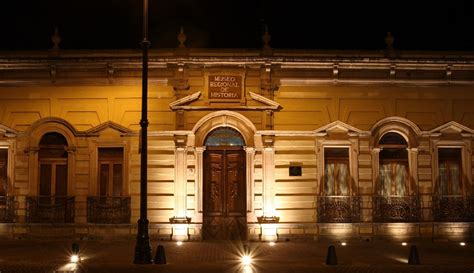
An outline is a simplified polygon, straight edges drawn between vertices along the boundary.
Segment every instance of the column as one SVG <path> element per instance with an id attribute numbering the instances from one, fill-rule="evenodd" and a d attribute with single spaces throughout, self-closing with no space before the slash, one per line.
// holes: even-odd
<path id="1" fill-rule="evenodd" d="M 182 136 L 177 136 L 175 139 L 176 148 L 175 149 L 175 163 L 174 196 L 174 217 L 170 218 L 170 221 L 172 225 L 172 240 L 181 241 L 187 240 L 189 238 L 188 233 L 188 225 L 191 219 L 187 217 L 187 209 L 186 205 L 187 191 L 187 155 L 186 138 Z"/>
<path id="2" fill-rule="evenodd" d="M 253 201 L 254 199 L 254 166 L 255 148 L 251 147 L 245 147 L 246 157 L 246 185 L 247 191 L 246 195 L 247 205 L 247 222 L 255 222 L 256 220 L 254 213 Z"/>
<path id="3" fill-rule="evenodd" d="M 410 186 L 409 190 L 410 190 L 409 194 L 413 193 L 418 194 L 419 190 L 417 189 L 418 185 L 418 165 L 417 161 L 418 155 L 418 148 L 407 148 L 408 153 L 409 169 L 410 174 L 413 180 L 413 185 L 408 185 Z"/>
<path id="4" fill-rule="evenodd" d="M 183 219 L 186 218 L 186 197 L 187 195 L 186 190 L 186 186 L 187 180 L 186 173 L 187 169 L 186 158 L 187 149 L 184 147 L 176 147 L 175 152 L 175 179 L 174 183 L 175 187 L 174 186 L 175 206 L 175 218 Z"/>
<path id="5" fill-rule="evenodd" d="M 279 219 L 276 214 L 275 205 L 275 195 L 274 190 L 275 178 L 274 174 L 275 170 L 275 150 L 273 145 L 274 143 L 274 136 L 262 136 L 264 147 L 262 151 L 263 184 L 263 190 L 262 194 L 263 200 L 263 213 L 262 217 L 257 217 L 261 227 L 260 240 L 265 241 L 276 241 L 278 238 L 277 230 Z"/>
<path id="6" fill-rule="evenodd" d="M 263 217 L 270 217 L 275 216 L 274 199 L 274 182 L 275 178 L 274 175 L 275 167 L 274 156 L 275 152 L 273 147 L 265 147 L 263 150 L 263 158 L 262 162 L 263 172 Z"/>
<path id="7" fill-rule="evenodd" d="M 368 192 L 373 192 L 372 200 L 363 200 L 369 202 L 373 202 L 371 207 L 373 211 L 365 213 L 362 210 L 362 220 L 366 222 L 372 222 L 379 221 L 382 216 L 379 208 L 378 207 L 380 195 L 380 189 L 377 180 L 379 176 L 379 157 L 381 150 L 380 148 L 372 148 L 371 154 L 372 158 L 372 189 Z M 375 219 L 373 218 L 375 214 Z"/>
<path id="8" fill-rule="evenodd" d="M 203 210 L 202 203 L 203 181 L 203 154 L 205 150 L 205 147 L 196 147 L 195 150 L 195 157 L 196 161 L 195 172 L 195 212 L 193 222 L 202 222 L 202 216 Z"/>
<path id="9" fill-rule="evenodd" d="M 408 194 L 411 198 L 415 198 L 416 207 L 412 209 L 418 210 L 416 212 L 419 221 L 428 221 L 430 210 L 429 204 L 431 203 L 431 197 L 424 194 L 421 194 L 419 190 L 418 175 L 418 156 L 419 148 L 407 148 L 408 154 L 409 171 L 411 179 L 409 179 L 409 185 Z M 424 209 L 427 212 L 423 213 Z"/>

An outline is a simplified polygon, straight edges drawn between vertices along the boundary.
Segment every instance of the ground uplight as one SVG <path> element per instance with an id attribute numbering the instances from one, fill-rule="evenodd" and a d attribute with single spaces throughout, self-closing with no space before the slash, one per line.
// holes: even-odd
<path id="1" fill-rule="evenodd" d="M 70 262 L 73 263 L 78 263 L 80 260 L 79 255 L 75 254 L 72 254 L 70 257 Z"/>
<path id="2" fill-rule="evenodd" d="M 247 255 L 243 255 L 241 261 L 242 265 L 245 266 L 250 266 L 252 264 L 252 260 L 251 256 Z"/>

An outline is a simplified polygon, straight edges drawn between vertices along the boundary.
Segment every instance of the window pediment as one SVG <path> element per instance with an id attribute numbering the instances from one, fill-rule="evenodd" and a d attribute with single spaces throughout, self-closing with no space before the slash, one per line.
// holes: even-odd
<path id="1" fill-rule="evenodd" d="M 0 136 L 11 137 L 15 137 L 18 133 L 17 131 L 4 125 L 0 124 Z"/>
<path id="2" fill-rule="evenodd" d="M 220 104 L 199 104 L 195 102 L 201 97 L 201 92 L 199 91 L 194 93 L 177 100 L 169 103 L 170 110 L 214 110 L 219 109 L 242 110 L 279 110 L 282 106 L 276 102 L 261 95 L 257 94 L 253 92 L 248 92 L 248 97 L 252 100 L 249 100 L 243 105 L 238 104 L 234 105 L 228 103 Z M 255 103 L 249 103 L 249 101 L 253 101 Z"/>
<path id="3" fill-rule="evenodd" d="M 444 135 L 452 135 L 454 134 L 466 136 L 471 136 L 474 134 L 474 130 L 470 128 L 460 124 L 454 121 L 451 121 L 438 127 L 433 129 L 434 130 L 429 131 L 429 135 L 433 137 Z"/>

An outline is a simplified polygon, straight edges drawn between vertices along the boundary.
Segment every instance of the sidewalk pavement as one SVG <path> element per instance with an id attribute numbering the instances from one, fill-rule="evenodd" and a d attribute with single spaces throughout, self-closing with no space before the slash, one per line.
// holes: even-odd
<path id="1" fill-rule="evenodd" d="M 455 243 L 415 242 L 420 259 L 420 265 L 407 265 L 411 243 L 404 247 L 399 243 L 381 241 L 375 242 L 353 242 L 346 245 L 334 244 L 339 265 L 325 265 L 329 243 L 317 242 L 279 242 L 272 246 L 267 243 L 251 242 L 186 242 L 179 246 L 175 242 L 151 241 L 153 259 L 158 245 L 164 245 L 167 264 L 133 265 L 135 240 L 73 241 L 19 240 L 0 240 L 0 273 L 33 272 L 82 272 L 86 273 L 103 272 L 170 272 L 191 272 L 195 273 L 204 272 L 209 273 L 218 272 L 261 273 L 270 272 L 274 273 L 305 272 L 423 272 L 474 273 L 474 246 L 468 243 L 465 247 Z M 67 263 L 73 242 L 78 243 L 82 260 L 77 266 Z M 244 251 L 244 245 L 247 245 L 253 258 L 252 267 L 241 267 L 241 256 Z"/>

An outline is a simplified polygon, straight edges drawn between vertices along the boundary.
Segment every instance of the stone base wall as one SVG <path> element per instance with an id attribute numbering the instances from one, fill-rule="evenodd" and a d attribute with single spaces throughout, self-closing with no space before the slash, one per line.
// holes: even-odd
<path id="1" fill-rule="evenodd" d="M 384 240 L 397 242 L 423 240 L 430 241 L 447 241 L 451 242 L 472 241 L 474 237 L 474 223 L 470 222 L 449 223 L 428 222 L 424 223 L 322 223 L 290 224 L 286 223 L 278 224 L 277 233 L 278 241 L 323 241 L 338 242 Z M 0 223 L 0 239 L 69 239 L 82 240 L 134 238 L 137 234 L 137 226 L 130 224 L 30 224 Z M 172 224 L 149 224 L 149 235 L 151 240 L 172 240 Z M 202 224 L 190 224 L 188 228 L 188 238 L 192 241 L 200 241 L 202 237 Z M 261 232 L 260 224 L 250 223 L 248 227 L 248 241 L 259 241 Z"/>

